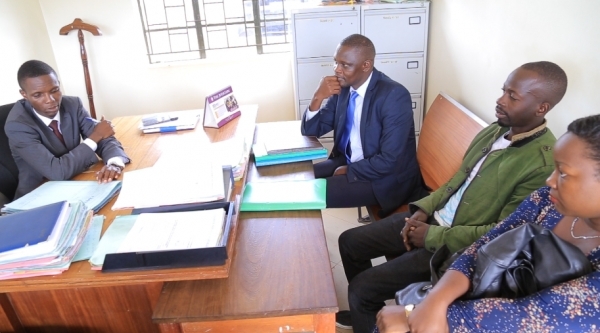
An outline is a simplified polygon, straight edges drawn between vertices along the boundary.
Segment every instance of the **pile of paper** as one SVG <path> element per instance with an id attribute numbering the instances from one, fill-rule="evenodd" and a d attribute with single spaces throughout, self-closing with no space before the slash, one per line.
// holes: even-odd
<path id="1" fill-rule="evenodd" d="M 94 253 L 89 261 L 93 270 L 101 270 L 107 254 L 116 253 L 139 252 L 155 252 L 215 247 L 219 245 L 224 231 L 225 210 L 220 209 L 183 212 L 156 213 L 122 216 L 117 216 L 104 234 Z"/>
<path id="2" fill-rule="evenodd" d="M 201 144 L 187 147 L 183 149 L 170 148 L 165 150 L 159 159 L 155 162 L 154 167 L 172 170 L 182 164 L 192 165 L 199 164 L 204 164 L 208 159 L 213 164 L 231 168 L 235 180 L 241 179 L 247 163 L 247 158 L 249 154 L 249 146 L 243 136 L 239 136 L 226 140 L 210 143 Z"/>
<path id="3" fill-rule="evenodd" d="M 100 184 L 95 181 L 48 181 L 24 196 L 4 206 L 0 212 L 8 214 L 28 210 L 53 203 L 64 201 L 72 203 L 79 202 L 83 202 L 87 208 L 92 210 L 97 213 L 109 200 L 118 193 L 121 188 L 121 181 L 115 181 Z"/>
<path id="4" fill-rule="evenodd" d="M 0 280 L 37 276 L 59 274 L 68 269 L 74 257 L 78 252 L 85 237 L 92 218 L 92 213 L 82 202 L 70 204 L 64 201 L 0 217 Z"/>
<path id="5" fill-rule="evenodd" d="M 316 137 L 302 136 L 300 128 L 300 121 L 288 121 L 286 122 L 263 123 L 256 125 L 262 134 L 257 140 L 258 142 L 252 146 L 255 159 L 256 166 L 262 166 L 288 163 L 326 158 L 328 153 Z"/>
<path id="6" fill-rule="evenodd" d="M 158 166 L 130 171 L 124 173 L 122 189 L 118 198 L 111 210 L 129 209 L 153 207 L 214 201 L 224 199 L 225 191 L 222 166 L 207 162 L 189 163 L 183 162 L 174 164 L 170 167 Z"/>
<path id="7" fill-rule="evenodd" d="M 318 148 L 312 148 L 304 150 L 299 149 L 295 150 L 276 152 L 269 152 L 267 146 L 261 143 L 253 145 L 253 154 L 254 152 L 256 166 L 261 166 L 290 163 L 317 159 L 326 158 L 328 153 L 326 149 L 322 147 Z"/>

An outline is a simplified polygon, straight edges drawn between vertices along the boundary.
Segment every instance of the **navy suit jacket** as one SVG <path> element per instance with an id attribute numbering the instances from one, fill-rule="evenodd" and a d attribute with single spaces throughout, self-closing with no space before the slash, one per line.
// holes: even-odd
<path id="1" fill-rule="evenodd" d="M 80 140 L 87 138 L 93 131 L 95 123 L 91 120 L 85 118 L 91 116 L 83 107 L 81 100 L 77 97 L 63 96 L 59 111 L 60 115 L 60 127 L 66 146 L 62 144 L 49 127 L 44 124 L 34 113 L 30 103 L 24 99 L 16 102 L 9 114 L 5 126 L 5 131 L 8 138 L 11 151 L 19 171 L 19 180 L 15 198 L 16 199 L 30 192 L 42 183 L 44 179 L 53 180 L 67 180 L 84 171 L 99 161 L 97 154 L 107 161 L 114 156 L 121 156 L 126 164 L 130 161 L 119 142 L 113 136 L 100 141 L 95 152 Z"/>
<path id="2" fill-rule="evenodd" d="M 411 96 L 405 87 L 391 79 L 374 68 L 373 73 L 364 97 L 360 128 L 360 134 L 363 151 L 364 159 L 348 165 L 347 174 L 348 182 L 367 181 L 371 182 L 374 193 L 383 210 L 392 210 L 404 203 L 402 198 L 414 189 L 405 188 L 408 184 L 404 180 L 421 175 L 416 157 L 416 147 Z M 314 117 L 307 121 L 303 115 L 301 131 L 303 135 L 320 137 L 334 129 L 334 147 L 329 158 L 333 158 L 343 154 L 338 147 L 340 142 L 346 118 L 346 114 L 349 98 L 349 87 L 342 89 L 339 95 L 333 95 Z"/>

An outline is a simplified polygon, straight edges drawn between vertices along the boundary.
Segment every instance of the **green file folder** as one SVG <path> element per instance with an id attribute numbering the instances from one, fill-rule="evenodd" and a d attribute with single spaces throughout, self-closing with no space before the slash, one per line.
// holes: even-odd
<path id="1" fill-rule="evenodd" d="M 242 211 L 270 211 L 293 210 L 305 210 L 326 209 L 326 179 L 314 179 L 312 180 L 304 180 L 273 182 L 251 182 L 246 184 L 240 209 Z"/>

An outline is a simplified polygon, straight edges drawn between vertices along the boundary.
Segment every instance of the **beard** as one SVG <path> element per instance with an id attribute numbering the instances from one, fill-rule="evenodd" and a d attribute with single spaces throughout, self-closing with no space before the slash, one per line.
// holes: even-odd
<path id="1" fill-rule="evenodd" d="M 502 118 L 497 120 L 497 124 L 502 127 L 511 127 L 511 123 L 509 118 Z"/>

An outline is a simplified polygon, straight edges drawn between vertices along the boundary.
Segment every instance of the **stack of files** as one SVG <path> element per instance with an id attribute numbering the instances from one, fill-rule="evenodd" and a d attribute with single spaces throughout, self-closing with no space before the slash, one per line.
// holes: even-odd
<path id="1" fill-rule="evenodd" d="M 326 179 L 314 179 L 312 180 L 296 180 L 276 182 L 251 182 L 246 184 L 243 195 L 240 211 L 270 211 L 293 210 L 313 210 L 326 208 Z"/>
<path id="2" fill-rule="evenodd" d="M 310 137 L 303 137 L 307 139 L 315 139 L 311 142 L 315 144 L 315 147 L 298 148 L 298 146 L 294 146 L 297 148 L 281 149 L 274 149 L 267 144 L 257 144 L 253 145 L 253 151 L 255 158 L 255 162 L 256 166 L 263 166 L 289 163 L 326 158 L 328 153 L 327 151 L 316 138 Z"/>
<path id="3" fill-rule="evenodd" d="M 155 162 L 154 167 L 169 169 L 175 168 L 180 164 L 189 164 L 204 163 L 208 159 L 214 164 L 218 164 L 225 168 L 228 167 L 232 169 L 234 178 L 236 180 L 240 179 L 243 174 L 247 160 L 249 144 L 248 146 L 244 137 L 240 136 L 225 140 L 212 143 L 199 144 L 191 145 L 182 149 L 179 147 L 165 147 L 159 159 Z"/>
<path id="4" fill-rule="evenodd" d="M 215 201 L 225 199 L 225 188 L 222 166 L 208 162 L 191 164 L 187 163 L 175 163 L 172 168 L 153 167 L 124 172 L 121 191 L 111 210 L 144 208 Z"/>
<path id="5" fill-rule="evenodd" d="M 100 184 L 96 181 L 48 181 L 22 197 L 12 202 L 5 205 L 1 210 L 2 213 L 10 214 L 43 206 L 61 201 L 67 201 L 71 203 L 79 202 L 83 202 L 88 209 L 92 210 L 96 213 L 109 201 L 118 193 L 121 188 L 121 181 L 115 181 Z"/>
<path id="6" fill-rule="evenodd" d="M 77 253 L 85 237 L 92 218 L 92 213 L 82 202 L 71 204 L 64 201 L 0 217 L 0 280 L 37 276 L 59 274 L 68 269 L 74 257 Z"/>
<path id="7" fill-rule="evenodd" d="M 181 211 L 202 210 L 219 208 L 223 206 L 223 203 L 228 202 L 229 199 L 233 190 L 234 184 L 232 169 L 229 167 L 222 167 L 225 196 L 223 199 L 209 202 L 202 202 L 181 204 L 157 206 L 157 207 L 136 208 L 132 210 L 132 214 L 155 213 L 160 212 Z"/>
<path id="8" fill-rule="evenodd" d="M 260 136 L 252 147 L 255 159 L 256 166 L 262 166 L 288 163 L 318 159 L 327 157 L 327 151 L 318 140 L 316 137 L 301 136 L 300 121 L 289 121 L 283 122 L 265 123 L 257 125 Z"/>
<path id="9" fill-rule="evenodd" d="M 177 111 L 153 114 L 144 116 L 144 119 L 154 117 L 159 118 L 174 119 L 169 121 L 158 123 L 152 125 L 144 126 L 143 121 L 140 125 L 140 129 L 145 133 L 157 133 L 174 132 L 180 130 L 187 130 L 196 128 L 197 125 L 203 114 L 203 109 L 197 109 L 195 110 Z"/>
<path id="10" fill-rule="evenodd" d="M 104 234 L 95 252 L 89 260 L 93 270 L 100 270 L 107 272 L 200 266 L 224 265 L 227 258 L 227 242 L 232 223 L 233 209 L 234 205 L 230 202 L 220 204 L 218 208 L 206 210 L 178 211 L 167 210 L 159 213 L 148 213 L 137 215 L 117 216 Z"/>

